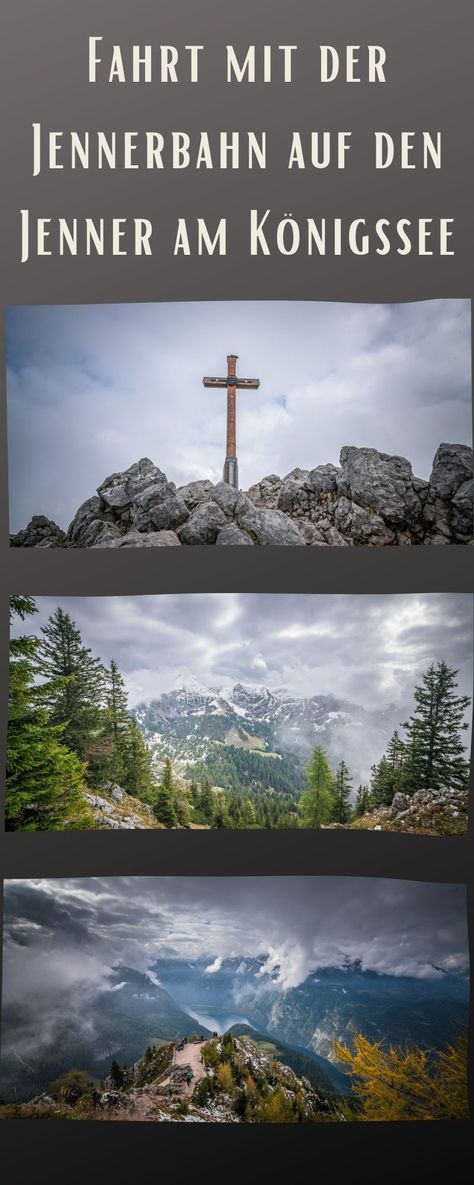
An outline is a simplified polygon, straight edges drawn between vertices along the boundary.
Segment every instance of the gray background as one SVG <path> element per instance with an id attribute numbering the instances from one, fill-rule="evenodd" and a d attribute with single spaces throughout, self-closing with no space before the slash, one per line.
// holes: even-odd
<path id="1" fill-rule="evenodd" d="M 4 0 L 3 89 L 2 304 L 249 298 L 397 301 L 439 296 L 472 297 L 473 236 L 472 229 L 473 167 L 471 159 L 473 0 L 220 0 L 133 0 Z M 462 548 L 302 550 L 205 548 L 123 553 L 8 551 L 4 389 L 1 405 L 2 468 L 1 574 L 2 766 L 4 762 L 8 592 L 60 595 L 178 591 L 470 591 L 472 552 Z M 472 882 L 472 827 L 470 838 L 434 839 L 374 833 L 127 833 L 0 835 L 0 858 L 5 876 L 166 873 L 187 874 L 303 873 L 366 874 Z M 31 122 L 37 119 L 52 129 L 273 129 L 270 145 L 278 129 L 354 130 L 350 172 L 289 172 L 284 165 L 254 172 L 58 173 L 31 178 Z M 447 216 L 456 218 L 455 256 L 446 259 L 391 256 L 251 259 L 246 252 L 246 209 L 269 205 L 280 214 L 379 217 Z M 163 247 L 149 259 L 51 258 L 19 264 L 19 210 L 23 206 L 40 215 L 144 215 L 161 221 Z M 153 1125 L 98 1125 L 84 1142 L 76 1126 L 57 1124 L 55 1168 L 51 1176 L 51 1132 L 33 1124 L 29 1162 L 14 1124 L 5 1127 L 5 1147 L 17 1180 L 54 1181 L 62 1177 L 61 1156 L 67 1156 L 70 1182 L 99 1175 L 97 1155 L 106 1155 L 119 1180 L 129 1180 L 138 1156 L 154 1149 Z M 426 1175 L 448 1157 L 452 1173 L 469 1134 L 469 1125 L 428 1125 L 391 1128 L 365 1129 L 317 1128 L 318 1146 L 340 1170 L 363 1161 L 365 1181 L 380 1180 L 377 1149 L 385 1153 L 385 1180 L 396 1181 L 407 1164 Z M 86 51 L 89 32 L 123 43 L 203 43 L 210 69 L 198 86 L 86 84 Z M 443 130 L 445 168 L 440 172 L 366 172 L 363 147 L 363 130 Z M 302 47 L 293 85 L 226 86 L 222 49 L 228 43 L 296 43 Z M 387 85 L 320 86 L 314 73 L 311 46 L 326 42 L 334 45 L 380 43 L 387 48 Z M 257 1154 L 264 1152 L 294 1175 L 305 1154 L 313 1154 L 312 1129 L 242 1129 L 219 1131 L 216 1144 L 231 1164 L 232 1149 L 253 1150 L 247 1181 L 261 1177 Z M 170 231 L 177 215 L 230 216 L 235 228 L 227 258 L 172 259 Z M 188 1152 L 209 1148 L 210 1133 L 188 1128 Z M 159 1130 L 162 1155 L 176 1148 L 173 1128 Z M 208 51 L 215 45 L 222 50 L 213 65 Z"/>

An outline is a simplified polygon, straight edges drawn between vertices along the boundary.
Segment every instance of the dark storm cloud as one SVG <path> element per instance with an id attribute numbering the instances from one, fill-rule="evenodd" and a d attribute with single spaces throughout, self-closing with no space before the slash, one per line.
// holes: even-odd
<path id="1" fill-rule="evenodd" d="M 464 693 L 472 694 L 472 596 L 465 594 L 391 594 L 377 595 L 269 594 L 184 594 L 139 597 L 61 598 L 61 604 L 75 620 L 87 645 L 107 663 L 114 657 L 125 676 L 131 705 L 196 680 L 208 688 L 221 688 L 239 682 L 264 685 L 274 690 L 284 687 L 294 695 L 332 694 L 371 709 L 393 702 L 404 712 L 412 703 L 413 686 L 430 662 L 444 659 L 459 671 L 459 684 Z M 42 597 L 37 598 L 38 616 L 28 619 L 28 631 L 38 632 L 58 602 L 58 598 Z M 25 632 L 25 624 L 15 620 L 13 628 L 16 634 Z"/>
<path id="2" fill-rule="evenodd" d="M 223 393 L 202 389 L 202 375 L 222 373 L 227 352 L 237 351 L 242 375 L 262 379 L 259 393 L 244 392 L 239 398 L 238 427 L 241 478 L 244 488 L 271 472 L 283 475 L 296 466 L 311 468 L 323 462 L 337 463 L 343 444 L 366 445 L 410 458 L 417 476 L 427 478 L 440 441 L 471 442 L 470 306 L 467 300 L 435 300 L 403 305 L 356 305 L 314 302 L 211 302 L 140 305 L 21 307 L 9 310 L 7 333 L 10 504 L 12 530 L 21 529 L 34 513 L 45 513 L 65 527 L 83 500 L 91 495 L 106 475 L 148 455 L 178 484 L 202 477 L 221 480 L 225 413 Z"/>
<path id="3" fill-rule="evenodd" d="M 468 963 L 464 886 L 346 877 L 138 878 L 6 882 L 4 1000 L 53 999 L 58 992 L 92 990 L 106 985 L 109 968 L 120 962 L 145 971 L 164 950 L 188 959 L 205 955 L 210 965 L 226 956 L 266 955 L 268 968 L 278 968 L 277 981 L 283 988 L 298 985 L 312 969 L 341 963 L 345 957 L 362 959 L 363 967 L 394 974 L 436 978 L 444 972 L 465 973 Z M 74 920 L 87 910 L 90 947 L 78 956 Z M 15 942 L 15 929 L 22 919 L 31 926 L 25 929 L 21 948 Z M 74 926 L 69 936 L 64 920 L 69 913 Z"/>

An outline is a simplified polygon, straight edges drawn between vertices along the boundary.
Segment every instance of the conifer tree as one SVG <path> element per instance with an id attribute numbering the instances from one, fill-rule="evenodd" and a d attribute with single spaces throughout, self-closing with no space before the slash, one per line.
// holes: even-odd
<path id="1" fill-rule="evenodd" d="M 122 779 L 121 784 L 128 793 L 139 798 L 148 804 L 152 804 L 154 793 L 154 782 L 151 756 L 135 718 L 131 715 L 128 719 L 126 730 L 121 738 Z"/>
<path id="2" fill-rule="evenodd" d="M 337 768 L 333 786 L 333 793 L 334 797 L 331 815 L 332 821 L 345 825 L 349 822 L 352 816 L 352 810 L 350 802 L 350 798 L 352 786 L 352 781 L 346 763 L 342 759 Z"/>
<path id="3" fill-rule="evenodd" d="M 87 826 L 89 821 L 84 800 L 84 767 L 74 754 L 64 745 L 62 726 L 51 724 L 48 706 L 50 688 L 48 684 L 39 682 L 40 666 L 38 659 L 40 641 L 36 637 L 26 635 L 11 639 L 10 650 L 6 792 L 5 799 L 5 825 L 7 830 L 49 830 Z M 11 615 L 24 619 L 37 611 L 35 603 L 31 598 L 13 596 L 10 602 Z"/>
<path id="4" fill-rule="evenodd" d="M 212 785 L 210 779 L 207 778 L 202 782 L 199 805 L 199 810 L 200 816 L 204 822 L 211 824 L 213 823 L 213 819 L 215 807 L 215 798 L 212 789 Z"/>
<path id="5" fill-rule="evenodd" d="M 309 765 L 307 769 L 307 778 L 309 789 L 302 794 L 300 802 L 302 814 L 302 827 L 308 827 L 319 828 L 330 819 L 333 806 L 333 775 L 325 751 L 321 746 L 317 746 L 314 751 Z"/>
<path id="6" fill-rule="evenodd" d="M 90 649 L 84 646 L 80 632 L 68 614 L 59 606 L 42 629 L 43 638 L 39 651 L 42 673 L 48 683 L 48 700 L 52 723 L 62 725 L 65 744 L 82 758 L 87 758 L 89 745 L 97 730 L 100 719 L 99 712 L 103 704 L 104 686 L 104 670 L 99 660 L 93 657 Z"/>
<path id="7" fill-rule="evenodd" d="M 360 784 L 357 791 L 356 800 L 354 810 L 354 817 L 358 818 L 366 814 L 370 807 L 370 794 L 368 786 L 365 784 Z"/>
<path id="8" fill-rule="evenodd" d="M 170 758 L 168 756 L 165 760 L 162 778 L 158 788 L 157 798 L 154 806 L 154 810 L 157 818 L 165 827 L 170 828 L 176 826 L 177 822 L 177 818 L 174 801 L 174 789 L 172 769 Z"/>
<path id="9" fill-rule="evenodd" d="M 391 804 L 393 797 L 393 776 L 386 756 L 383 756 L 378 764 L 372 765 L 371 770 L 370 797 L 370 804 L 373 808 Z"/>
<path id="10" fill-rule="evenodd" d="M 462 734 L 468 727 L 464 717 L 471 698 L 456 694 L 457 684 L 456 677 L 458 672 L 447 665 L 444 661 L 431 664 L 423 676 L 421 685 L 415 689 L 414 697 L 416 706 L 413 714 L 404 725 L 406 730 L 405 757 L 401 779 L 402 789 L 408 794 L 420 789 L 437 789 L 443 786 L 451 788 L 464 788 L 467 783 L 469 770 Z"/>

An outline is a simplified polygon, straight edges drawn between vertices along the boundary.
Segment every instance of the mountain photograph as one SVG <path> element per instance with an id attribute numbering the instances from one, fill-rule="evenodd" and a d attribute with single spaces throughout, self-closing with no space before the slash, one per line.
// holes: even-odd
<path id="1" fill-rule="evenodd" d="M 465 888 L 457 885 L 347 877 L 170 877 L 11 880 L 5 883 L 0 1119 L 135 1120 L 154 1122 L 358 1122 L 370 1120 L 440 1120 L 468 1118 L 466 1029 L 469 1003 L 469 970 Z"/>
<path id="2" fill-rule="evenodd" d="M 142 548 L 196 546 L 288 546 L 313 547 L 469 545 L 473 537 L 473 482 L 470 300 L 434 299 L 396 304 L 357 304 L 317 301 L 214 301 L 10 307 L 6 314 L 10 543 L 14 548 Z"/>
<path id="3" fill-rule="evenodd" d="M 459 835 L 467 830 L 473 651 L 472 595 L 471 594 L 187 594 L 122 597 L 12 597 L 6 791 L 7 830 L 351 828 L 378 831 L 410 831 L 427 835 Z"/>

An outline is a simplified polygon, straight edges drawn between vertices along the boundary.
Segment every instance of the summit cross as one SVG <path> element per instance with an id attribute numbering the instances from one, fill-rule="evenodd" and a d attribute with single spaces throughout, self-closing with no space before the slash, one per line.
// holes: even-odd
<path id="1" fill-rule="evenodd" d="M 237 355 L 227 355 L 227 377 L 214 377 L 204 376 L 203 385 L 210 388 L 227 388 L 227 415 L 226 454 L 223 475 L 223 480 L 238 490 L 238 466 L 236 448 L 236 390 L 257 390 L 260 385 L 260 379 L 246 379 L 237 377 L 236 370 Z"/>

